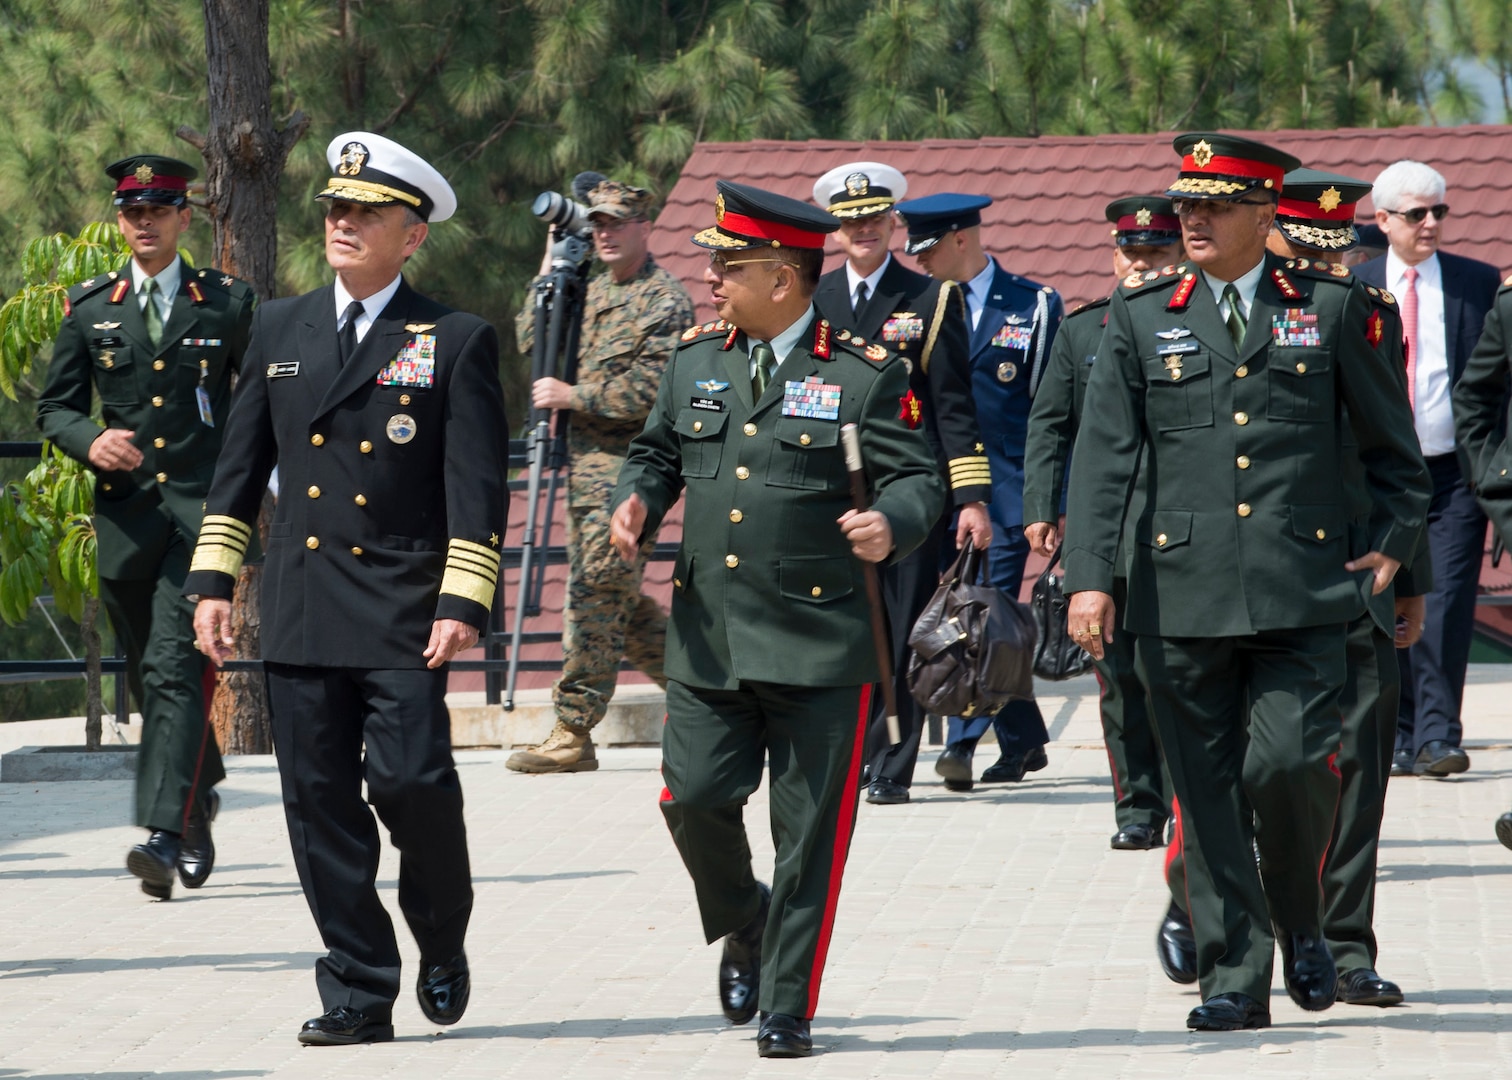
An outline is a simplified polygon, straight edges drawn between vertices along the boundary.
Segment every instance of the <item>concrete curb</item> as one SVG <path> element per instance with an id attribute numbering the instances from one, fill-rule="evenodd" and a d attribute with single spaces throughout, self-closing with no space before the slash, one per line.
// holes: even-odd
<path id="1" fill-rule="evenodd" d="M 135 778 L 138 756 L 136 746 L 107 746 L 98 751 L 89 751 L 83 746 L 30 746 L 0 755 L 0 783 L 25 783 L 49 781 L 128 780 Z"/>

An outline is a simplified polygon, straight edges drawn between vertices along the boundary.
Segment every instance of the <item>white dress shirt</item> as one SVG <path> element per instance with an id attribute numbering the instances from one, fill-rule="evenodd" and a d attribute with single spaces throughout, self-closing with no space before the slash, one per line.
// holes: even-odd
<path id="1" fill-rule="evenodd" d="M 876 294 L 878 283 L 892 260 L 892 256 L 889 251 L 879 267 L 863 279 L 848 260 L 845 264 L 851 307 L 855 309 L 857 288 L 862 282 L 866 283 L 868 300 Z"/>
<path id="2" fill-rule="evenodd" d="M 157 287 L 155 298 L 162 321 L 166 325 L 173 302 L 180 287 L 182 276 L 182 259 L 176 256 L 172 262 L 155 276 Z M 142 289 L 149 277 L 133 258 L 130 263 L 133 282 L 133 290 L 139 300 L 139 310 L 145 311 L 148 296 Z"/>
<path id="3" fill-rule="evenodd" d="M 357 317 L 354 331 L 356 340 L 360 343 L 376 319 L 396 293 L 402 281 L 401 274 L 383 289 L 360 301 L 363 310 Z M 346 289 L 338 275 L 335 282 L 334 291 L 338 335 L 344 327 L 346 310 L 354 299 Z"/>
<path id="4" fill-rule="evenodd" d="M 1242 309 L 1240 314 L 1247 327 L 1264 267 L 1264 257 L 1252 270 L 1232 282 L 1222 280 L 1204 270 L 1203 276 L 1218 305 L 1220 316 L 1226 323 L 1229 313 L 1227 301 L 1223 297 L 1223 291 L 1231 283 L 1238 292 Z"/>
<path id="5" fill-rule="evenodd" d="M 1437 456 L 1455 452 L 1455 438 L 1447 350 L 1442 265 L 1435 254 L 1417 265 L 1417 351 L 1412 361 L 1414 368 L 1413 402 L 1415 427 L 1424 457 Z M 1386 267 L 1386 288 L 1396 297 L 1399 313 L 1407 290 L 1405 273 L 1409 266 L 1388 250 Z"/>

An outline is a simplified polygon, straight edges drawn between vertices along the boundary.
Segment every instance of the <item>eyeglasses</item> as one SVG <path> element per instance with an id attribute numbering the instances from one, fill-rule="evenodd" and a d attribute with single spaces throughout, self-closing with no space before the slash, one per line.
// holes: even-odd
<path id="1" fill-rule="evenodd" d="M 1441 221 L 1446 218 L 1450 210 L 1449 204 L 1440 203 L 1427 207 L 1419 206 L 1407 211 L 1387 210 L 1388 214 L 1399 216 L 1412 225 L 1421 225 L 1431 211 L 1437 221 Z"/>
<path id="2" fill-rule="evenodd" d="M 791 265 L 788 260 L 773 257 L 732 260 L 721 254 L 711 253 L 709 257 L 709 268 L 716 274 L 724 277 L 730 268 L 755 263 L 783 263 Z"/>
<path id="3" fill-rule="evenodd" d="M 1250 206 L 1264 206 L 1273 205 L 1267 200 L 1214 200 L 1174 198 L 1172 204 L 1176 215 L 1180 217 L 1188 216 L 1199 209 L 1204 209 L 1216 215 L 1228 214 L 1233 207 L 1241 205 Z"/>

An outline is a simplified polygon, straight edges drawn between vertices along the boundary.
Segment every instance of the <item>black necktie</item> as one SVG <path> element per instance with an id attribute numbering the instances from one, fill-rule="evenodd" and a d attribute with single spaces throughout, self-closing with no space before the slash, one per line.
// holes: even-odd
<path id="1" fill-rule="evenodd" d="M 759 400 L 769 385 L 772 365 L 775 360 L 775 354 L 770 345 L 764 342 L 759 342 L 753 347 L 751 355 L 754 363 L 754 369 L 752 377 L 752 384 L 753 402 Z"/>
<path id="2" fill-rule="evenodd" d="M 868 297 L 868 286 L 864 280 L 858 284 L 855 293 L 855 297 L 853 307 L 853 315 L 858 316 L 860 311 L 864 306 Z"/>
<path id="3" fill-rule="evenodd" d="M 339 358 L 343 366 L 355 351 L 358 344 L 355 325 L 357 319 L 363 312 L 363 304 L 359 301 L 354 300 L 347 307 L 345 311 L 345 323 L 338 335 Z"/>

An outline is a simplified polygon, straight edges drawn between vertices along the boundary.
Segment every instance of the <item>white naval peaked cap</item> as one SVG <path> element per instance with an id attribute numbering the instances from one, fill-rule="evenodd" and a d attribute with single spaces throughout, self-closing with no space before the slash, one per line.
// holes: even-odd
<path id="1" fill-rule="evenodd" d="M 320 199 L 336 199 L 372 205 L 410 205 L 426 222 L 435 223 L 447 220 L 455 213 L 457 206 L 455 194 L 446 179 L 429 163 L 399 143 L 376 133 L 353 131 L 338 135 L 329 143 L 326 154 L 332 175 L 326 186 L 316 197 Z"/>
<path id="2" fill-rule="evenodd" d="M 836 216 L 845 219 L 871 215 L 882 211 L 905 197 L 908 184 L 902 173 L 891 166 L 876 162 L 862 161 L 842 165 L 828 171 L 814 183 L 813 201 Z"/>

